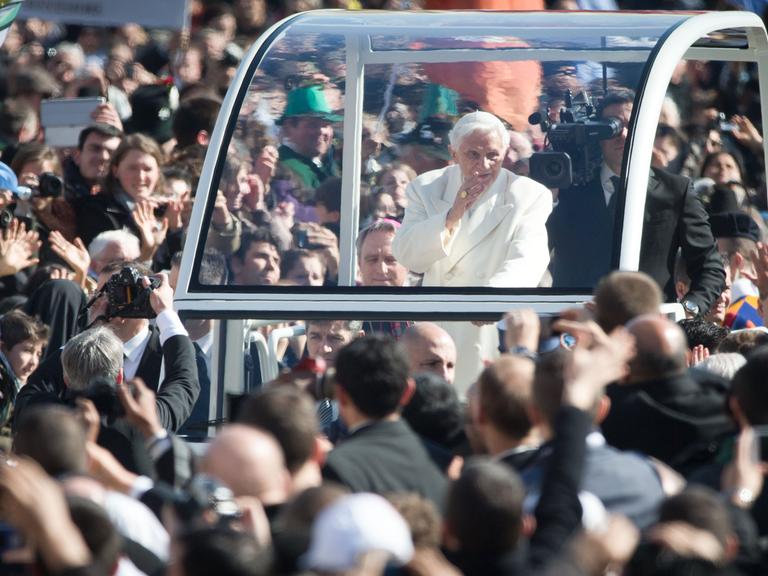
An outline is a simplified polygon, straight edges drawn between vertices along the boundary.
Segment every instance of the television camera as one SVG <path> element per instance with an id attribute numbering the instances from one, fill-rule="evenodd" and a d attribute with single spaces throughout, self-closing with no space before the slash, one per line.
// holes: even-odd
<path id="1" fill-rule="evenodd" d="M 564 106 L 559 112 L 559 122 L 550 122 L 549 108 L 545 114 L 537 112 L 529 116 L 529 123 L 533 125 L 538 124 L 547 136 L 547 141 L 551 150 L 534 153 L 530 159 L 530 177 L 550 188 L 567 188 L 573 185 L 583 185 L 594 177 L 602 162 L 602 157 L 599 145 L 600 141 L 612 138 L 619 134 L 624 126 L 619 118 L 598 118 L 597 110 L 586 92 L 581 92 L 574 97 L 568 89 L 564 94 Z"/>

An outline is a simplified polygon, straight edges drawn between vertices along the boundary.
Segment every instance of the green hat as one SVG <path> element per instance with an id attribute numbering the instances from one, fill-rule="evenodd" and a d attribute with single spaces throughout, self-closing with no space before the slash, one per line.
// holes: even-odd
<path id="1" fill-rule="evenodd" d="M 297 88 L 290 91 L 287 95 L 287 104 L 282 116 L 275 123 L 281 125 L 286 118 L 306 116 L 320 118 L 332 122 L 337 122 L 342 121 L 343 117 L 332 112 L 328 104 L 322 87 L 318 85 Z"/>

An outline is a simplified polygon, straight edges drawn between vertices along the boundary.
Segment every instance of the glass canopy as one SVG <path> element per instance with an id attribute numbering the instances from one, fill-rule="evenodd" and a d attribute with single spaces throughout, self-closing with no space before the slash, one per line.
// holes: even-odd
<path id="1" fill-rule="evenodd" d="M 180 300 L 219 297 L 224 300 L 272 302 L 271 306 L 322 312 L 333 302 L 364 301 L 357 309 L 381 311 L 423 309 L 448 311 L 459 300 L 480 309 L 489 302 L 509 302 L 522 296 L 532 301 L 567 301 L 569 295 L 582 299 L 604 273 L 619 266 L 627 219 L 632 216 L 623 185 L 618 187 L 618 225 L 595 218 L 592 241 L 600 242 L 600 253 L 568 244 L 569 219 L 558 212 L 560 194 L 600 176 L 604 152 L 619 143 L 624 154 L 620 177 L 626 183 L 631 146 L 642 146 L 633 136 L 637 111 L 660 47 L 686 22 L 705 17 L 697 13 L 479 12 L 365 12 L 317 11 L 293 17 L 273 27 L 249 53 L 229 91 L 211 143 L 198 192 L 206 201 L 196 203 L 183 267 L 190 272 L 179 294 Z M 463 143 L 450 133 L 459 118 L 476 111 L 489 112 L 501 121 L 507 136 L 491 135 L 490 156 L 480 162 L 494 179 L 500 173 L 521 195 L 499 195 L 490 183 L 459 217 L 456 240 L 446 239 L 454 230 L 442 226 L 474 169 L 462 165 Z M 744 26 L 706 27 L 688 46 L 724 57 L 722 49 L 737 54 L 751 49 L 747 16 Z M 230 266 L 227 285 L 211 285 L 202 265 L 205 250 L 223 252 Z M 418 197 L 424 185 L 442 175 L 447 179 L 439 206 Z M 603 112 L 601 102 L 610 93 L 630 94 L 628 113 L 623 118 L 619 107 Z M 465 231 L 469 239 L 460 251 L 451 252 Z M 488 237 L 471 231 L 489 228 Z"/>

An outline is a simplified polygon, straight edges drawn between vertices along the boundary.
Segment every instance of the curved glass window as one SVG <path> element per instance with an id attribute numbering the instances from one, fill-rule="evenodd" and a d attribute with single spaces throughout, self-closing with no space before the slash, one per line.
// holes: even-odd
<path id="1" fill-rule="evenodd" d="M 238 96 L 215 170 L 205 217 L 208 227 L 201 236 L 205 249 L 223 251 L 229 263 L 228 286 L 213 288 L 202 269 L 195 270 L 190 290 L 317 294 L 356 292 L 376 294 L 551 290 L 555 293 L 588 293 L 600 277 L 618 265 L 623 200 L 622 161 L 634 100 L 648 58 L 664 33 L 690 15 L 570 14 L 566 16 L 533 13 L 409 14 L 407 19 L 395 13 L 302 15 L 289 23 L 257 54 Z M 461 117 L 476 111 L 491 112 L 501 123 L 504 134 L 480 124 L 451 142 L 451 131 Z M 708 37 L 709 45 L 739 41 L 738 33 Z"/>

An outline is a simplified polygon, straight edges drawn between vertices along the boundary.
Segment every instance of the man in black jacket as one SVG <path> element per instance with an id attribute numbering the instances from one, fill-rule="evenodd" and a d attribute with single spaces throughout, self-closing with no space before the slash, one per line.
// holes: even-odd
<path id="1" fill-rule="evenodd" d="M 601 118 L 617 117 L 623 124 L 621 132 L 615 137 L 601 142 L 603 163 L 598 174 L 584 185 L 561 190 L 555 207 L 547 225 L 551 244 L 555 251 L 552 267 L 554 287 L 592 288 L 612 267 L 616 223 L 620 223 L 623 200 L 621 177 L 625 143 L 635 95 L 627 90 L 610 93 L 602 101 Z M 680 248 L 691 278 L 690 288 L 681 301 L 688 312 L 694 316 L 709 310 L 724 288 L 725 274 L 704 207 L 693 191 L 690 179 L 653 168 L 649 176 L 644 217 L 639 269 L 653 277 L 662 289 L 668 301 L 675 302 L 674 271 L 676 255 Z"/>
<path id="2" fill-rule="evenodd" d="M 115 317 L 105 322 L 124 344 L 123 374 L 125 381 L 138 377 L 142 379 L 150 389 L 157 391 L 160 386 L 161 367 L 166 356 L 165 378 L 162 386 L 175 380 L 174 369 L 169 370 L 169 365 L 177 365 L 179 359 L 174 352 L 166 353 L 164 343 L 176 334 L 187 334 L 171 306 L 165 306 L 166 313 L 152 327 L 146 318 L 129 318 Z M 48 352 L 45 359 L 30 377 L 26 386 L 21 390 L 14 408 L 14 426 L 22 412 L 31 404 L 62 400 L 66 390 L 61 363 L 61 349 Z M 104 322 L 98 318 L 106 312 L 107 302 L 107 294 L 102 294 L 92 302 L 88 315 L 88 323 L 94 325 Z M 104 267 L 98 277 L 98 289 L 102 288 L 112 275 L 120 271 L 128 263 L 114 262 Z M 150 272 L 145 268 L 135 266 L 142 273 Z M 172 304 L 172 291 L 168 301 Z M 166 278 L 165 285 L 171 290 Z"/>
<path id="3" fill-rule="evenodd" d="M 520 544 L 526 534 L 523 510 L 524 490 L 516 474 L 503 463 L 477 460 L 466 465 L 461 476 L 449 489 L 445 519 L 445 542 L 449 559 L 467 576 L 505 576 L 534 573 L 533 569 L 543 567 L 554 560 L 563 560 L 565 546 L 581 523 L 582 512 L 579 496 L 581 480 L 590 464 L 586 439 L 591 425 L 591 411 L 602 395 L 605 384 L 619 377 L 632 352 L 631 338 L 624 332 L 615 332 L 609 337 L 594 325 L 584 324 L 570 328 L 589 333 L 593 344 L 587 350 L 581 337 L 573 354 L 568 359 L 568 365 L 553 419 L 554 434 L 551 457 L 543 473 L 540 496 L 535 512 L 536 528 L 527 547 Z"/>
<path id="4" fill-rule="evenodd" d="M 400 408 L 407 403 L 413 393 L 414 383 L 409 377 L 408 362 L 394 340 L 378 336 L 366 336 L 355 340 L 340 351 L 336 361 L 336 396 L 339 406 L 340 415 L 350 432 L 350 436 L 330 453 L 323 471 L 324 478 L 340 482 L 356 492 L 372 492 L 381 494 L 392 492 L 415 492 L 432 501 L 439 509 L 443 508 L 447 481 L 432 461 L 419 438 L 400 417 Z"/>
<path id="5" fill-rule="evenodd" d="M 727 409 L 728 383 L 703 371 L 688 371 L 686 367 L 687 345 L 685 335 L 680 327 L 663 317 L 656 315 L 644 315 L 627 323 L 627 329 L 636 337 L 637 355 L 629 365 L 630 371 L 626 382 L 607 387 L 612 408 L 602 424 L 603 433 L 610 444 L 622 450 L 638 451 L 658 459 L 684 474 L 712 459 L 723 437 L 734 433 L 735 427 Z"/>
<path id="6" fill-rule="evenodd" d="M 150 293 L 150 303 L 157 316 L 157 323 L 160 328 L 158 337 L 162 352 L 161 358 L 165 365 L 165 377 L 156 398 L 156 402 L 160 423 L 166 430 L 175 431 L 186 421 L 199 394 L 199 384 L 194 348 L 178 316 L 173 310 L 172 291 L 165 274 L 159 276 L 160 284 Z M 55 357 L 61 374 L 61 382 L 54 380 L 41 380 L 32 393 L 27 392 L 25 407 L 37 403 L 65 401 L 73 396 L 71 390 L 83 391 L 99 378 L 116 385 L 125 381 L 124 356 L 130 356 L 124 341 L 116 336 L 111 327 L 99 327 L 83 332 L 68 342 L 61 353 Z M 153 468 L 139 431 L 120 418 L 111 418 L 101 428 L 99 443 L 109 448 L 129 470 L 150 475 Z M 18 410 L 15 415 L 15 422 L 19 422 L 23 416 Z"/>

